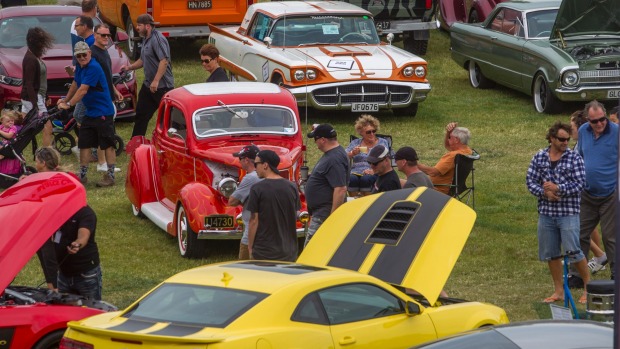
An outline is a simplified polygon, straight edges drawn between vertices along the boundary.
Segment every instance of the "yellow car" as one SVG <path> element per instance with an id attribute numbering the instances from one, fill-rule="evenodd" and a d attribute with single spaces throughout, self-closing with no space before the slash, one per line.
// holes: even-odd
<path id="1" fill-rule="evenodd" d="M 132 349 L 137 348 L 313 348 L 403 348 L 467 330 L 509 322 L 505 311 L 493 305 L 438 297 L 465 243 L 475 220 L 475 212 L 458 201 L 426 187 L 394 191 L 365 197 L 343 205 L 325 221 L 296 263 L 264 261 L 236 261 L 209 265 L 182 272 L 166 280 L 123 311 L 98 315 L 81 321 L 71 321 L 59 348 L 73 349 L 112 348 Z"/>

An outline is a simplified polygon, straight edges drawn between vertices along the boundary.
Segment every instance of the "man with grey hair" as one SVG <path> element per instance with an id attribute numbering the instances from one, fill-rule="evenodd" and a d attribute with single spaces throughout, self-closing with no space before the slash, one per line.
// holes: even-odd
<path id="1" fill-rule="evenodd" d="M 436 190 L 448 194 L 449 190 L 449 186 L 452 182 L 454 176 L 455 164 L 455 158 L 457 154 L 472 155 L 472 149 L 468 146 L 468 142 L 471 136 L 470 132 L 467 128 L 461 127 L 455 122 L 451 122 L 445 127 L 446 131 L 444 141 L 444 145 L 448 152 L 442 156 L 435 166 L 428 166 L 418 163 L 418 168 L 429 176 L 434 185 Z"/>

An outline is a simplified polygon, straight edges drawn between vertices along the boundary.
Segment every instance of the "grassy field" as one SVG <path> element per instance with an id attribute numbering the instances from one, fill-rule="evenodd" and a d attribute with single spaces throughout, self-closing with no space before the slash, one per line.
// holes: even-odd
<path id="1" fill-rule="evenodd" d="M 471 145 L 483 156 L 476 164 L 476 209 L 478 218 L 467 244 L 445 288 L 452 297 L 489 302 L 505 308 L 512 321 L 550 317 L 549 307 L 540 301 L 552 293 L 551 279 L 546 264 L 537 260 L 536 201 L 525 189 L 525 173 L 532 155 L 547 144 L 544 138 L 547 128 L 558 118 L 568 121 L 568 115 L 584 104 L 568 105 L 562 114 L 555 116 L 540 115 L 535 112 L 530 98 L 507 89 L 475 90 L 469 86 L 466 71 L 456 66 L 450 58 L 448 34 L 436 30 L 431 36 L 427 58 L 430 72 L 429 79 L 433 88 L 427 101 L 421 103 L 416 118 L 395 117 L 388 113 L 376 115 L 381 119 L 381 132 L 392 134 L 396 148 L 406 145 L 415 146 L 423 164 L 434 164 L 445 151 L 442 144 L 444 126 L 453 120 L 472 131 Z M 98 214 L 97 240 L 101 254 L 104 277 L 104 299 L 123 308 L 164 279 L 182 270 L 209 263 L 234 259 L 237 251 L 236 242 L 214 242 L 218 249 L 210 258 L 202 260 L 187 260 L 179 257 L 175 241 L 148 221 L 134 217 L 123 188 L 127 158 L 123 153 L 117 162 L 124 169 L 117 178 L 118 184 L 112 188 L 101 189 L 93 187 L 96 177 L 92 167 L 90 172 L 91 182 L 87 187 L 89 203 Z M 176 86 L 205 81 L 206 75 L 199 63 L 198 49 L 203 42 L 190 44 L 173 42 L 171 48 Z M 346 146 L 356 116 L 327 112 L 307 118 L 304 110 L 300 110 L 304 124 L 331 122 L 338 131 L 340 143 Z M 36 256 L 17 278 L 16 284 L 37 285 L 44 281 Z M 127 141 L 133 124 L 118 122 L 118 131 Z M 308 156 L 311 169 L 320 154 L 310 142 Z M 67 155 L 63 161 L 77 170 L 75 159 Z M 595 277 L 609 278 L 606 270 Z M 153 129 L 154 119 L 149 130 Z"/>

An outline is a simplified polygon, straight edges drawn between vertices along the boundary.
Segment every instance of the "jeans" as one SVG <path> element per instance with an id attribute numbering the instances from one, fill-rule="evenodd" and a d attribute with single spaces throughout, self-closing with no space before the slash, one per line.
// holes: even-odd
<path id="1" fill-rule="evenodd" d="M 93 300 L 101 300 L 102 296 L 102 274 L 101 267 L 98 266 L 77 276 L 66 276 L 60 271 L 58 275 L 58 291 L 61 293 L 68 293 L 77 294 Z"/>
<path id="2" fill-rule="evenodd" d="M 304 248 L 309 242 L 313 236 L 322 224 L 324 222 L 325 218 L 312 216 L 310 220 L 310 221 L 306 235 L 305 241 L 304 244 Z"/>
<path id="3" fill-rule="evenodd" d="M 540 214 L 538 224 L 539 256 L 540 261 L 546 261 L 559 258 L 562 254 L 562 246 L 565 252 L 573 252 L 578 251 L 579 252 L 569 257 L 571 262 L 578 262 L 586 257 L 581 250 L 579 243 L 579 223 L 580 225 L 579 215 L 575 215 L 560 217 L 553 217 Z"/>

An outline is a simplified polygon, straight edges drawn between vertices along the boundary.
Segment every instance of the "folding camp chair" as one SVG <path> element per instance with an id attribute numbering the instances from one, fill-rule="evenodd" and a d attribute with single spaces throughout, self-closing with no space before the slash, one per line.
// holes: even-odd
<path id="1" fill-rule="evenodd" d="M 468 205 L 471 198 L 472 208 L 475 208 L 475 193 L 474 170 L 475 172 L 474 161 L 480 159 L 480 155 L 474 149 L 471 155 L 457 154 L 455 158 L 455 168 L 453 180 L 450 185 L 443 185 L 445 186 L 449 186 L 449 195 L 459 199 L 460 200 L 467 199 L 465 201 Z M 438 184 L 434 186 L 443 186 Z"/>

